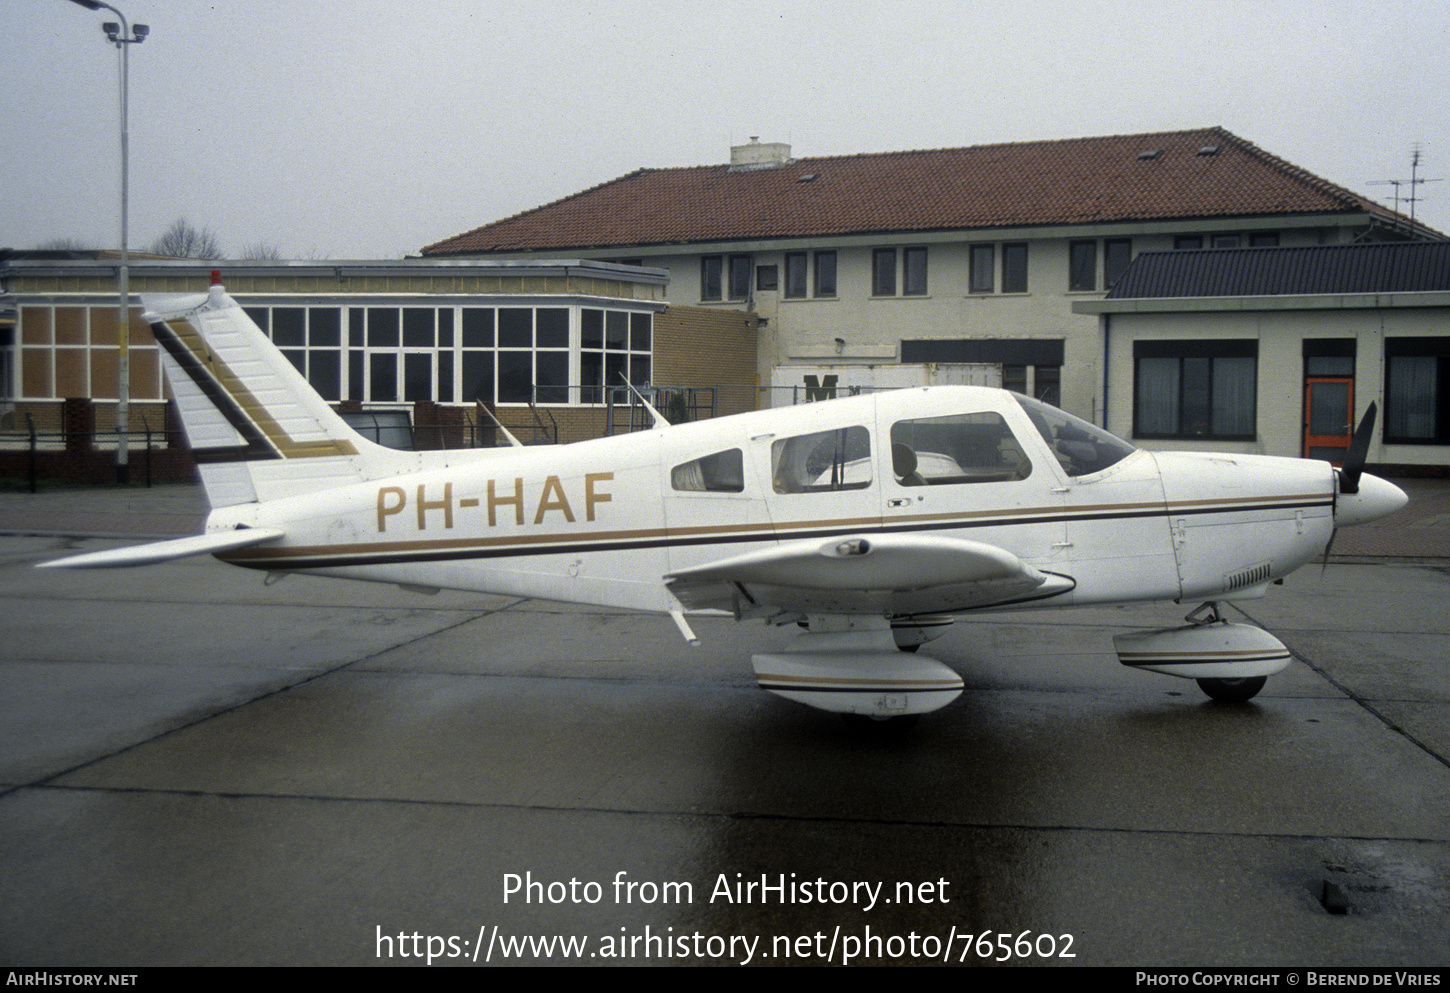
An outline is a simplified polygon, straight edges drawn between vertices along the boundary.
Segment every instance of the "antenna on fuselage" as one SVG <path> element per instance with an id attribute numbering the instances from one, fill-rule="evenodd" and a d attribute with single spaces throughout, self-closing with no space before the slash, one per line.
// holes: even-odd
<path id="1" fill-rule="evenodd" d="M 629 380 L 624 373 L 620 371 L 620 377 L 652 416 L 654 429 L 663 429 L 671 426 L 669 422 L 643 395 Z"/>
<path id="2" fill-rule="evenodd" d="M 476 400 L 477 407 L 491 419 L 494 424 L 514 447 L 524 447 L 522 443 L 503 425 L 489 408 L 484 404 L 482 400 Z"/>

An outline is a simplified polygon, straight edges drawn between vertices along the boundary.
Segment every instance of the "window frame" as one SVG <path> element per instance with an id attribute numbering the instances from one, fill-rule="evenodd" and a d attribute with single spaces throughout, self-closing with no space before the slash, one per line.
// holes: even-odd
<path id="1" fill-rule="evenodd" d="M 1258 339 L 1236 338 L 1232 339 L 1159 339 L 1136 340 L 1133 344 L 1134 366 L 1133 397 L 1133 437 L 1145 439 L 1235 441 L 1253 442 L 1257 440 L 1259 357 Z M 1144 361 L 1159 361 L 1176 360 L 1175 424 L 1171 430 L 1152 430 L 1143 426 Z M 1251 426 L 1248 433 L 1214 429 L 1215 402 L 1218 387 L 1227 383 L 1227 372 L 1218 368 L 1219 362 L 1252 360 L 1251 382 L 1245 396 L 1249 409 L 1238 413 Z M 1208 427 L 1207 431 L 1191 431 L 1185 427 L 1199 410 L 1191 408 L 1186 396 L 1190 388 L 1189 377 L 1185 375 L 1185 361 L 1208 362 L 1206 382 L 1202 389 L 1206 397 L 1205 414 Z"/>
<path id="2" fill-rule="evenodd" d="M 728 298 L 731 302 L 749 300 L 754 266 L 752 256 L 745 254 L 734 254 L 729 256 L 728 269 Z"/>
<path id="3" fill-rule="evenodd" d="M 838 294 L 838 265 L 837 252 L 833 250 L 822 250 L 814 253 L 813 264 L 813 295 L 818 298 L 835 298 Z M 823 278 L 823 263 L 828 261 L 828 281 Z"/>
<path id="4" fill-rule="evenodd" d="M 893 248 L 875 248 L 872 254 L 872 297 L 896 297 L 896 264 L 897 250 Z"/>
<path id="5" fill-rule="evenodd" d="M 654 310 L 564 302 L 487 301 L 477 298 L 421 306 L 415 301 L 380 296 L 377 301 L 300 305 L 269 300 L 244 304 L 246 312 L 270 339 L 279 330 L 282 353 L 329 403 L 348 399 L 370 404 L 409 404 L 423 399 L 447 405 L 471 405 L 476 398 L 495 405 L 601 406 L 606 402 L 599 382 L 581 391 L 587 369 L 599 368 L 601 378 L 614 370 L 625 371 L 634 385 L 649 386 L 653 371 Z M 510 373 L 528 378 L 528 397 L 516 389 L 504 400 Z M 599 312 L 597 343 L 587 342 L 585 312 Z"/>
<path id="6" fill-rule="evenodd" d="M 992 294 L 995 286 L 995 246 L 991 244 L 974 244 L 969 245 L 968 252 L 969 285 L 968 290 L 970 294 Z"/>
<path id="7" fill-rule="evenodd" d="M 1002 265 L 1001 292 L 1005 294 L 1012 293 L 1029 293 L 1028 269 L 1029 253 L 1026 241 L 1002 244 Z M 1020 269 L 1014 257 L 1009 263 L 1009 258 L 1020 255 Z"/>
<path id="8" fill-rule="evenodd" d="M 1384 387 L 1384 416 L 1382 440 L 1385 444 L 1428 445 L 1442 446 L 1450 444 L 1450 336 L 1388 337 L 1385 342 Z M 1428 360 L 1434 371 L 1431 397 L 1433 426 L 1428 434 L 1409 434 L 1397 430 L 1409 414 L 1400 408 L 1403 402 L 1392 387 L 1397 370 L 1409 359 Z"/>
<path id="9" fill-rule="evenodd" d="M 927 246 L 912 246 L 902 249 L 902 296 L 929 296 L 929 284 L 928 277 L 929 255 Z"/>
<path id="10" fill-rule="evenodd" d="M 1074 240 L 1069 243 L 1069 292 L 1094 292 L 1098 290 L 1097 277 L 1097 240 Z"/>
<path id="11" fill-rule="evenodd" d="M 784 256 L 784 275 L 782 294 L 785 299 L 805 299 L 808 292 L 808 257 L 806 252 L 787 252 Z"/>
<path id="12" fill-rule="evenodd" d="M 724 260 L 722 255 L 707 255 L 700 258 L 700 298 L 702 302 L 714 302 L 723 300 L 724 276 Z"/>
<path id="13" fill-rule="evenodd" d="M 1132 241 L 1128 238 L 1112 238 L 1104 240 L 1103 254 L 1104 258 L 1104 288 L 1110 290 L 1122 276 L 1132 260 Z"/>

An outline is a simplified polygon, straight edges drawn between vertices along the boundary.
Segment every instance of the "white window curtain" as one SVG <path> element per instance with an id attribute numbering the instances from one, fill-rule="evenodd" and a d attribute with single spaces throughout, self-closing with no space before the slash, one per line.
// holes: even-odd
<path id="1" fill-rule="evenodd" d="M 1434 356 L 1390 356 L 1389 363 L 1387 410 L 1387 433 L 1393 437 L 1433 439 L 1435 433 L 1438 359 Z"/>
<path id="2" fill-rule="evenodd" d="M 1143 358 L 1138 360 L 1138 387 L 1136 421 L 1136 434 L 1177 434 L 1179 430 L 1180 359 L 1174 358 Z"/>
<path id="3" fill-rule="evenodd" d="M 1254 434 L 1255 389 L 1255 358 L 1218 358 L 1213 360 L 1212 415 L 1213 433 L 1217 435 L 1237 435 L 1248 436 Z"/>

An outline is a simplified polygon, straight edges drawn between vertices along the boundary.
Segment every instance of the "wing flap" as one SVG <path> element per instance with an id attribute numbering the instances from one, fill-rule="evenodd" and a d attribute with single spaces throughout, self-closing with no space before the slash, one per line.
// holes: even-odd
<path id="1" fill-rule="evenodd" d="M 60 568 L 67 569 L 131 567 L 158 563 L 200 554 L 214 553 L 261 544 L 281 538 L 286 533 L 280 530 L 263 528 L 244 528 L 230 531 L 216 532 L 142 545 L 82 554 L 38 564 L 38 568 Z"/>
<path id="2" fill-rule="evenodd" d="M 667 586 L 687 609 L 720 609 L 734 612 L 766 606 L 806 612 L 907 614 L 961 610 L 1062 593 L 1076 585 L 1070 578 L 1043 573 L 999 546 L 942 536 L 870 535 L 825 539 L 805 539 L 672 573 L 666 577 Z"/>

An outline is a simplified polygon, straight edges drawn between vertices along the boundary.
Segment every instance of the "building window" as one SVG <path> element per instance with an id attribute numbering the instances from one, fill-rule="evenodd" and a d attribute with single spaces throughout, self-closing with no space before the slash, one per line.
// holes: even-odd
<path id="1" fill-rule="evenodd" d="M 1026 293 L 1028 289 L 1027 270 L 1028 246 L 1024 243 L 1002 245 L 1002 293 Z"/>
<path id="2" fill-rule="evenodd" d="M 1216 340 L 1140 341 L 1134 343 L 1135 370 L 1134 391 L 1134 435 L 1147 438 L 1207 438 L 1227 440 L 1253 440 L 1256 432 L 1256 407 L 1257 341 L 1250 339 Z"/>
<path id="3" fill-rule="evenodd" d="M 273 342 L 324 400 L 335 401 L 342 399 L 341 384 L 341 307 L 247 307 L 246 311 L 256 324 L 270 336 Z"/>
<path id="4" fill-rule="evenodd" d="M 784 294 L 786 298 L 799 299 L 807 296 L 807 255 L 803 252 L 785 254 L 785 283 Z"/>
<path id="5" fill-rule="evenodd" d="M 928 291 L 927 265 L 928 261 L 928 250 L 924 246 L 903 249 L 903 295 L 926 295 Z"/>
<path id="6" fill-rule="evenodd" d="M 1203 237 L 1199 235 L 1180 235 L 1174 237 L 1174 250 L 1195 250 L 1203 248 Z"/>
<path id="7" fill-rule="evenodd" d="M 1003 363 L 1002 368 L 1002 388 L 1010 391 L 1029 396 L 1053 406 L 1060 406 L 1060 382 L 1061 374 L 1059 365 L 1041 365 L 1009 364 Z M 1032 373 L 1032 380 L 1029 385 L 1028 374 L 1029 367 Z"/>
<path id="8" fill-rule="evenodd" d="M 815 297 L 835 297 L 837 293 L 837 257 L 835 251 L 821 251 L 814 254 L 815 271 Z"/>
<path id="9" fill-rule="evenodd" d="M 652 314 L 583 308 L 581 312 L 580 365 L 581 403 L 603 403 L 606 398 L 605 389 L 623 387 L 625 378 L 637 388 L 651 384 Z"/>
<path id="10" fill-rule="evenodd" d="M 756 268 L 756 282 L 757 290 L 775 292 L 778 288 L 778 267 L 774 265 L 761 265 Z"/>
<path id="11" fill-rule="evenodd" d="M 722 299 L 722 285 L 723 261 L 720 256 L 704 256 L 701 260 L 701 286 L 700 297 L 702 301 L 717 301 Z"/>
<path id="12" fill-rule="evenodd" d="M 896 249 L 876 249 L 873 253 L 872 295 L 877 297 L 894 296 L 896 292 Z"/>
<path id="13" fill-rule="evenodd" d="M 749 297 L 752 260 L 749 255 L 731 255 L 729 261 L 729 299 L 734 300 L 745 300 Z"/>
<path id="14" fill-rule="evenodd" d="M 1096 272 L 1096 241 L 1075 241 L 1070 243 L 1070 291 L 1091 291 L 1097 289 Z"/>
<path id="15" fill-rule="evenodd" d="M 1417 338 L 1389 338 L 1386 342 L 1386 368 L 1384 441 L 1388 443 L 1433 444 L 1450 444 L 1450 337 L 1421 337 Z"/>
<path id="16" fill-rule="evenodd" d="M 1250 234 L 1249 239 L 1249 247 L 1277 247 L 1279 244 L 1279 235 L 1275 232 L 1260 232 Z"/>
<path id="17" fill-rule="evenodd" d="M 1060 379 L 1061 375 L 1060 366 L 1036 365 L 1034 369 L 1034 379 L 1033 396 L 1038 400 L 1056 407 L 1061 407 Z"/>
<path id="18" fill-rule="evenodd" d="M 1106 239 L 1104 245 L 1105 287 L 1110 289 L 1116 284 L 1131 260 L 1131 241 L 1127 239 Z"/>
<path id="19" fill-rule="evenodd" d="M 1211 242 L 1212 248 L 1237 248 L 1241 247 L 1241 237 L 1237 234 L 1218 234 L 1212 236 Z"/>
<path id="20" fill-rule="evenodd" d="M 90 397 L 96 399 L 112 399 L 118 395 L 119 338 L 115 300 L 100 306 L 69 306 L 27 305 L 19 308 L 19 321 L 9 345 L 15 357 L 4 362 L 2 370 L 17 378 L 0 385 L 0 393 L 9 399 L 24 398 Z M 134 401 L 164 399 L 160 351 L 139 307 L 131 309 L 129 318 L 130 396 Z"/>
<path id="21" fill-rule="evenodd" d="M 992 293 L 994 286 L 994 245 L 971 245 L 969 252 L 969 292 L 974 293 Z"/>

